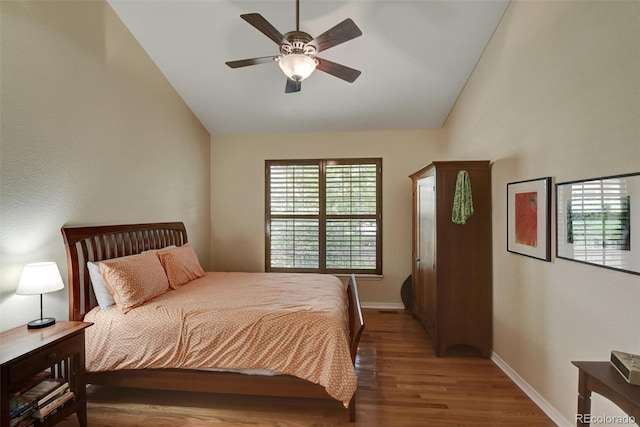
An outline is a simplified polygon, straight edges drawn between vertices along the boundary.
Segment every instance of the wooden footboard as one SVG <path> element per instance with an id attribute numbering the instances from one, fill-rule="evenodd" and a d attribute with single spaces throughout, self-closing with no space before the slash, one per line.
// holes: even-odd
<path id="1" fill-rule="evenodd" d="M 151 249 L 159 249 L 168 245 L 182 245 L 188 241 L 184 224 L 180 222 L 86 227 L 63 227 L 62 231 L 67 253 L 69 284 L 69 320 L 82 320 L 85 314 L 97 304 L 90 285 L 88 271 L 86 265 L 86 261 L 98 261 L 135 254 Z M 320 385 L 290 375 L 265 376 L 247 375 L 236 373 L 182 369 L 141 369 L 91 373 L 87 373 L 87 383 L 148 389 L 206 392 L 233 394 L 332 399 Z M 350 349 L 352 361 L 355 363 L 359 341 L 364 328 L 364 323 L 355 276 L 351 275 L 347 287 L 349 307 Z M 349 420 L 356 421 L 355 393 L 349 404 Z"/>
<path id="2" fill-rule="evenodd" d="M 350 344 L 350 348 L 352 360 L 355 366 L 358 347 L 362 333 L 364 329 L 364 321 L 356 282 L 355 275 L 351 273 L 347 288 L 347 292 L 349 304 L 349 314 Z M 355 422 L 356 418 L 356 394 L 355 392 L 349 404 L 349 417 L 351 422 Z"/>

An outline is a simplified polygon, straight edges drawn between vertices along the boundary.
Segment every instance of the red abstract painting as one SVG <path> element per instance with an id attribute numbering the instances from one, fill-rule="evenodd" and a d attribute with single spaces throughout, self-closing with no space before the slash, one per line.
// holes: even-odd
<path id="1" fill-rule="evenodd" d="M 538 224 L 537 223 L 538 216 L 537 207 L 537 192 L 529 192 L 525 193 L 515 193 L 515 242 L 521 244 L 533 247 L 537 247 Z"/>

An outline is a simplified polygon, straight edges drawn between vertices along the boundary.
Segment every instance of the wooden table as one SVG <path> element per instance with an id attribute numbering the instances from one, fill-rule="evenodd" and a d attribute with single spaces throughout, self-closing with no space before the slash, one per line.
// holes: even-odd
<path id="1" fill-rule="evenodd" d="M 49 327 L 38 329 L 29 329 L 25 325 L 0 333 L 0 426 L 10 426 L 9 399 L 9 392 L 16 391 L 15 387 L 26 379 L 44 370 L 50 370 L 53 377 L 66 379 L 69 383 L 70 388 L 74 393 L 73 403 L 64 406 L 41 425 L 50 426 L 75 412 L 81 427 L 87 427 L 85 369 L 85 346 L 84 329 L 93 324 L 84 322 L 70 322 L 60 321 Z"/>
<path id="2" fill-rule="evenodd" d="M 640 420 L 640 386 L 629 384 L 613 366 L 608 361 L 604 362 L 584 361 L 573 361 L 572 364 L 579 368 L 578 400 L 578 410 L 576 416 L 576 424 L 578 427 L 589 426 L 592 420 L 595 422 L 595 416 L 590 414 L 591 408 L 591 392 L 595 392 L 608 399 L 614 403 L 627 413 L 629 418 L 635 418 L 635 422 Z"/>

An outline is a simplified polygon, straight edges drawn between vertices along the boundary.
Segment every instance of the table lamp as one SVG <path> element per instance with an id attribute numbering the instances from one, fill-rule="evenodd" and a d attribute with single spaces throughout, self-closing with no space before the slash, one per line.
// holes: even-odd
<path id="1" fill-rule="evenodd" d="M 38 329 L 47 327 L 55 324 L 55 318 L 43 318 L 43 305 L 42 294 L 56 291 L 63 289 L 64 285 L 58 268 L 56 262 L 42 262 L 38 263 L 33 263 L 25 265 L 16 290 L 16 294 L 23 295 L 29 295 L 40 294 L 40 319 L 33 320 L 27 324 L 28 329 Z"/>

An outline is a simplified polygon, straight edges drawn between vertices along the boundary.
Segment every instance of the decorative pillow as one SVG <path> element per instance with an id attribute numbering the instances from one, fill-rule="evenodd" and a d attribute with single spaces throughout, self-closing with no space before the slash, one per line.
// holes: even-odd
<path id="1" fill-rule="evenodd" d="M 117 306 L 125 313 L 149 300 L 166 292 L 169 288 L 169 283 L 162 266 L 154 251 L 148 251 L 137 255 L 100 263 L 101 273 L 115 300 Z"/>
<path id="2" fill-rule="evenodd" d="M 192 280 L 202 277 L 205 273 L 200 264 L 196 254 L 189 243 L 188 243 L 174 249 L 164 249 L 157 252 L 157 255 L 164 269 L 171 288 L 176 289 Z"/>
<path id="3" fill-rule="evenodd" d="M 89 261 L 87 262 L 87 266 L 96 299 L 102 311 L 106 311 L 107 310 L 116 304 L 115 300 L 108 286 L 105 282 L 100 271 L 100 263 L 108 263 L 116 261 L 136 255 L 129 255 L 129 256 L 114 258 L 107 260 L 97 262 Z M 162 249 L 168 249 L 175 248 L 178 246 L 171 245 Z M 155 253 L 159 250 L 155 249 L 144 252 L 151 252 Z"/>

